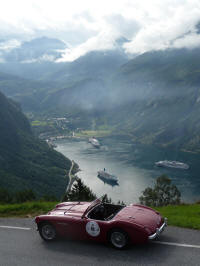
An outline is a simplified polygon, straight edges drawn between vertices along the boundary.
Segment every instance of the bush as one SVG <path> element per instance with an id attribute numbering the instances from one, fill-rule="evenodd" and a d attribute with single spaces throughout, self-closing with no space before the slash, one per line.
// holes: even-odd
<path id="1" fill-rule="evenodd" d="M 171 179 L 166 176 L 167 175 L 163 175 L 159 177 L 158 177 L 155 184 L 154 188 L 147 187 L 143 192 L 143 194 L 139 199 L 141 204 L 143 204 L 149 206 L 160 206 L 175 205 L 180 204 L 181 193 L 180 192 L 176 186 L 171 184 Z"/>

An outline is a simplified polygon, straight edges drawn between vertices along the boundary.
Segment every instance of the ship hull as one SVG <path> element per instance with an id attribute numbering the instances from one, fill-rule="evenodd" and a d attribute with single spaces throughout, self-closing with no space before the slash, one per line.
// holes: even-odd
<path id="1" fill-rule="evenodd" d="M 155 165 L 159 167 L 169 168 L 180 169 L 186 170 L 189 169 L 189 165 L 187 165 L 187 164 L 175 161 L 158 161 L 160 162 L 156 162 Z"/>

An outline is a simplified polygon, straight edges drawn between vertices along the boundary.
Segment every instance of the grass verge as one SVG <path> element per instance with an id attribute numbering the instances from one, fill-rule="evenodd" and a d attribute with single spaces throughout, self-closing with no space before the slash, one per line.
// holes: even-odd
<path id="1" fill-rule="evenodd" d="M 34 217 L 34 216 L 46 213 L 54 208 L 57 203 L 58 202 L 24 202 L 26 203 L 16 204 L 4 204 L 0 205 L 0 217 Z"/>
<path id="2" fill-rule="evenodd" d="M 186 228 L 196 229 L 200 230 L 200 204 L 184 204 L 182 205 L 172 206 L 160 207 L 154 208 L 157 210 L 161 213 L 163 217 L 167 217 L 168 219 L 168 225 L 171 225 Z"/>
<path id="3" fill-rule="evenodd" d="M 200 230 L 200 204 L 182 204 L 184 205 L 172 206 L 160 207 L 154 208 L 161 213 L 163 217 L 167 217 L 169 225 Z M 53 209 L 58 202 L 27 202 L 20 204 L 4 204 L 0 205 L 0 217 L 33 217 L 37 215 L 44 214 Z"/>

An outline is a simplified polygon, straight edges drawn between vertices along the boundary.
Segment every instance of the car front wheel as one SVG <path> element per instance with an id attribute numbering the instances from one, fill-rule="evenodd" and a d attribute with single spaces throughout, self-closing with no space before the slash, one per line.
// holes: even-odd
<path id="1" fill-rule="evenodd" d="M 39 227 L 39 232 L 41 237 L 46 241 L 51 241 L 55 240 L 56 236 L 56 231 L 53 225 L 52 225 L 48 223 L 43 223 L 45 224 L 41 224 Z"/>
<path id="2" fill-rule="evenodd" d="M 110 235 L 110 242 L 113 247 L 117 249 L 123 249 L 127 247 L 128 245 L 128 237 L 127 233 L 123 232 L 125 231 L 119 230 L 113 230 Z"/>

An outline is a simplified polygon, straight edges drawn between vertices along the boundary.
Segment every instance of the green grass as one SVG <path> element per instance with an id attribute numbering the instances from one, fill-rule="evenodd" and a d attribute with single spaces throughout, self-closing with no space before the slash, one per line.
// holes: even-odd
<path id="1" fill-rule="evenodd" d="M 86 130 L 76 133 L 76 136 L 83 137 L 93 137 L 91 136 L 100 137 L 107 136 L 111 134 L 111 130 L 87 130 L 87 131 Z"/>
<path id="2" fill-rule="evenodd" d="M 198 229 L 200 230 L 200 204 L 184 204 L 183 205 L 173 206 L 160 207 L 154 208 L 157 210 L 161 213 L 163 217 L 167 217 L 168 219 L 168 225 L 171 225 L 185 228 Z"/>
<path id="3" fill-rule="evenodd" d="M 153 208 L 161 213 L 163 217 L 167 217 L 169 225 L 200 230 L 200 204 L 184 204 L 186 205 L 170 206 Z M 53 209 L 58 202 L 37 202 L 28 202 L 20 204 L 4 204 L 0 205 L 0 217 L 33 217 L 37 215 L 44 214 Z"/>
<path id="4" fill-rule="evenodd" d="M 31 123 L 32 126 L 46 126 L 48 123 L 46 121 L 42 121 L 37 120 L 33 121 Z"/>
<path id="5" fill-rule="evenodd" d="M 18 204 L 1 204 L 0 207 L 0 217 L 32 217 L 40 214 L 44 214 L 53 209 L 57 203 L 58 202 L 41 202 L 37 201 L 39 202 L 29 202 Z"/>

